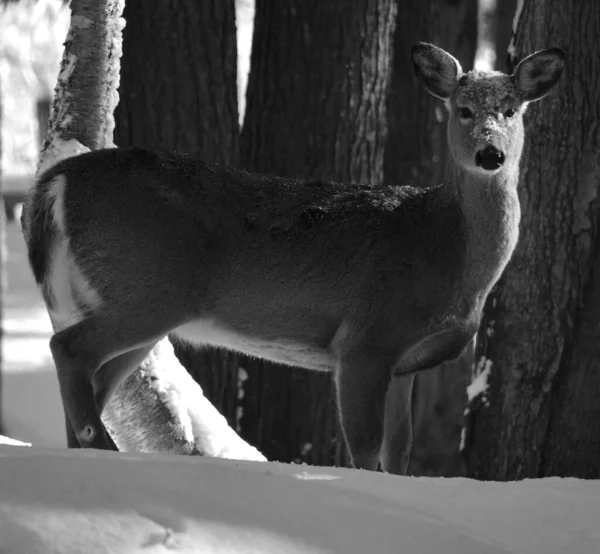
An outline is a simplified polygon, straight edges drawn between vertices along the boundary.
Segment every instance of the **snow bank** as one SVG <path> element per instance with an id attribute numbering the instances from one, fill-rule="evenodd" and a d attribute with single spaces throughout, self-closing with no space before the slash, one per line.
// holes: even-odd
<path id="1" fill-rule="evenodd" d="M 0 444 L 16 446 L 31 446 L 31 444 L 20 441 L 7 437 L 3 435 L 0 435 Z"/>
<path id="2" fill-rule="evenodd" d="M 513 483 L 488 483 L 459 479 L 406 478 L 354 470 L 197 458 L 0 446 L 0 551 L 7 553 L 154 553 L 161 552 L 234 553 L 307 553 L 340 552 L 346 553 L 501 554 L 592 554 L 600 551 L 600 481 L 548 479 Z"/>

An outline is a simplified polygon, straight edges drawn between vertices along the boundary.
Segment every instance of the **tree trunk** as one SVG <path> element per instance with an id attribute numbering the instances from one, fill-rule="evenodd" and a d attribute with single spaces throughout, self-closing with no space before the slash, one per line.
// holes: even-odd
<path id="1" fill-rule="evenodd" d="M 239 156 L 236 81 L 237 50 L 236 45 L 234 0 L 180 0 L 175 4 L 165 0 L 127 0 L 125 10 L 124 53 L 121 65 L 120 102 L 115 113 L 116 123 L 115 141 L 122 147 L 133 145 L 182 151 L 224 164 L 236 164 Z"/>
<path id="2" fill-rule="evenodd" d="M 446 125 L 447 113 L 442 103 L 425 93 L 415 77 L 411 57 L 411 46 L 418 41 L 431 42 L 445 49 L 458 58 L 464 68 L 471 68 L 474 60 L 476 41 L 477 0 L 450 1 L 446 0 L 414 0 L 399 2 L 395 37 L 392 81 L 388 102 L 389 131 L 385 157 L 385 181 L 391 183 L 425 187 L 442 182 L 447 153 Z M 464 474 L 464 469 L 459 450 L 465 400 L 465 389 L 470 376 L 472 351 L 468 351 L 460 360 L 417 375 L 413 393 L 413 446 L 409 468 L 410 474 L 454 476 Z"/>
<path id="3" fill-rule="evenodd" d="M 377 183 L 383 180 L 383 159 L 386 136 L 386 99 L 390 75 L 393 30 L 395 22 L 395 2 L 391 0 L 330 1 L 304 0 L 258 0 L 256 4 L 254 38 L 242 143 L 242 162 L 247 169 L 276 175 Z M 337 422 L 331 375 L 255 363 L 246 367 L 248 378 L 244 385 L 243 416 L 240 422 L 243 436 L 260 447 L 269 457 L 284 461 L 296 460 L 325 465 L 346 463 Z"/>
<path id="4" fill-rule="evenodd" d="M 494 31 L 494 39 L 496 55 L 496 62 L 494 68 L 500 71 L 507 71 L 508 51 L 508 47 L 512 37 L 512 27 L 517 8 L 518 0 L 497 0 L 496 8 L 493 27 Z"/>
<path id="5" fill-rule="evenodd" d="M 117 28 L 120 15 L 122 11 L 122 2 L 118 0 L 106 0 L 102 2 L 95 2 L 87 0 L 74 0 L 71 4 L 71 23 L 67 37 L 52 109 L 51 121 L 42 148 L 40 162 L 48 156 L 48 149 L 53 147 L 53 139 L 59 134 L 62 141 L 75 140 L 87 148 L 93 150 L 112 146 L 113 112 L 117 99 L 114 93 L 118 85 L 119 53 L 115 51 L 114 38 L 121 33 Z M 67 111 L 71 114 L 69 118 L 64 118 Z"/>
<path id="6" fill-rule="evenodd" d="M 600 98 L 597 92 L 600 87 L 600 4 L 594 0 L 542 2 L 525 0 L 518 24 L 515 51 L 518 57 L 549 46 L 562 47 L 567 55 L 565 72 L 560 89 L 528 109 L 528 133 L 522 164 L 520 195 L 523 210 L 520 241 L 513 259 L 487 303 L 476 352 L 479 378 L 488 388 L 484 394 L 476 396 L 471 403 L 467 429 L 466 456 L 471 477 L 499 480 L 552 476 L 600 477 L 600 366 L 600 244 L 598 240 L 598 188 L 600 184 Z"/>

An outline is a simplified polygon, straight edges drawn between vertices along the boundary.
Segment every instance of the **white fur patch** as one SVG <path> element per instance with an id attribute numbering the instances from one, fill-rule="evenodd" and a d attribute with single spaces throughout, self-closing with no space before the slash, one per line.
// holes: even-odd
<path id="1" fill-rule="evenodd" d="M 250 356 L 268 360 L 285 365 L 298 366 L 317 371 L 332 371 L 335 367 L 335 360 L 330 349 L 324 349 L 316 345 L 305 343 L 288 338 L 274 339 L 265 339 L 258 336 L 252 336 L 236 332 L 225 325 L 211 318 L 212 319 L 199 319 L 183 325 L 171 332 L 183 341 L 199 346 L 209 345 L 243 353 Z"/>
<path id="2" fill-rule="evenodd" d="M 49 189 L 47 193 L 47 198 L 52 202 L 52 211 L 54 223 L 62 234 L 66 236 L 66 225 L 64 205 L 64 195 L 66 184 L 66 177 L 62 174 L 58 174 L 52 181 Z"/>
<path id="3" fill-rule="evenodd" d="M 82 305 L 89 309 L 96 309 L 100 304 L 100 298 L 78 266 L 70 251 L 66 225 L 65 208 L 65 189 L 67 185 L 65 174 L 59 174 L 53 179 L 47 192 L 46 198 L 51 207 L 53 221 L 59 231 L 51 247 L 49 271 L 44 285 L 51 295 L 53 300 L 52 308 L 49 312 L 55 333 L 80 321 L 84 317 L 80 309 Z"/>
<path id="4" fill-rule="evenodd" d="M 49 277 L 47 286 L 53 297 L 53 307 L 49 312 L 55 333 L 84 319 L 78 305 L 82 304 L 89 309 L 96 309 L 101 303 L 100 297 L 78 267 L 69 250 L 69 240 L 64 237 L 59 237 L 53 247 L 51 257 Z"/>

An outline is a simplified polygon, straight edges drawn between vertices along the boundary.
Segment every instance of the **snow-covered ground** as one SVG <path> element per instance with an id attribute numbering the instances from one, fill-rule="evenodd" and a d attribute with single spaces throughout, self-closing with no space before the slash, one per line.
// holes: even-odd
<path id="1" fill-rule="evenodd" d="M 552 479 L 503 484 L 454 479 L 404 478 L 353 470 L 153 455 L 117 454 L 95 451 L 80 452 L 0 445 L 0 551 L 12 553 L 116 553 L 157 552 L 232 553 L 295 553 L 338 552 L 342 553 L 503 554 L 597 554 L 600 550 L 600 482 Z"/>
<path id="2" fill-rule="evenodd" d="M 2 379 L 2 396 L 0 404 L 2 411 L 2 432 L 14 438 L 40 446 L 61 447 L 65 445 L 63 418 L 57 380 L 48 344 L 52 329 L 48 316 L 28 265 L 20 229 L 14 221 L 7 225 L 7 274 L 8 293 L 4 297 L 5 314 L 2 324 L 4 331 Z"/>
<path id="3" fill-rule="evenodd" d="M 18 226 L 8 225 L 9 260 L 9 290 L 6 301 L 3 389 L 4 432 L 14 438 L 33 443 L 33 447 L 0 445 L 0 552 L 8 554 L 153 553 L 172 551 L 202 553 L 289 553 L 338 552 L 342 553 L 493 554 L 600 554 L 600 481 L 548 479 L 513 483 L 485 483 L 463 479 L 406 478 L 354 470 L 158 455 L 65 450 L 58 388 L 47 343 L 52 330 L 29 271 Z"/>

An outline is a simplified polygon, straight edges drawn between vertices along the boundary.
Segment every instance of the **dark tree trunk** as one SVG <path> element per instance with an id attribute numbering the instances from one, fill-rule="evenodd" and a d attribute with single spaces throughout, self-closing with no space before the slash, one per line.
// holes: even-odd
<path id="1" fill-rule="evenodd" d="M 121 65 L 120 101 L 115 113 L 116 122 L 115 141 L 121 148 L 132 145 L 177 150 L 226 164 L 236 164 L 239 155 L 236 82 L 236 44 L 234 0 L 180 0 L 175 7 L 172 2 L 164 0 L 127 0 L 124 13 L 127 25 L 124 31 L 124 52 Z"/>
<path id="2" fill-rule="evenodd" d="M 494 38 L 496 54 L 496 60 L 495 69 L 502 71 L 507 71 L 508 48 L 512 35 L 512 26 L 517 7 L 517 0 L 497 0 L 493 29 L 494 29 Z"/>
<path id="3" fill-rule="evenodd" d="M 465 68 L 471 68 L 473 64 L 477 37 L 477 0 L 412 0 L 398 3 L 397 25 L 394 40 L 394 60 L 390 93 L 388 99 L 388 124 L 389 130 L 385 156 L 385 182 L 408 184 L 415 186 L 428 186 L 442 182 L 447 148 L 445 129 L 446 111 L 442 103 L 425 93 L 415 78 L 411 56 L 411 46 L 418 41 L 431 42 L 453 54 Z"/>
<path id="4" fill-rule="evenodd" d="M 381 182 L 383 177 L 383 157 L 386 138 L 386 100 L 391 66 L 392 36 L 395 20 L 395 2 L 391 0 L 360 0 L 350 3 L 340 0 L 321 1 L 317 0 L 258 0 L 256 4 L 255 30 L 242 143 L 242 163 L 249 170 L 288 176 L 314 177 L 357 182 Z M 331 375 L 256 363 L 248 366 L 248 379 L 244 386 L 242 435 L 268 457 L 285 461 L 299 460 L 325 465 L 346 463 L 338 428 Z"/>
<path id="5" fill-rule="evenodd" d="M 476 43 L 477 0 L 450 1 L 446 0 L 413 0 L 399 3 L 395 36 L 392 82 L 388 102 L 389 131 L 385 157 L 385 180 L 389 183 L 428 186 L 442 182 L 447 150 L 446 127 L 447 112 L 441 102 L 426 94 L 414 76 L 411 48 L 416 41 L 431 42 L 445 49 L 458 58 L 464 68 L 472 68 Z M 466 398 L 465 389 L 470 377 L 472 355 L 470 351 L 457 362 L 444 364 L 438 368 L 418 375 L 415 381 L 413 396 L 413 446 L 409 468 L 410 474 L 455 476 L 465 473 L 459 450 L 464 408 Z"/>
<path id="6" fill-rule="evenodd" d="M 562 47 L 567 55 L 565 74 L 557 92 L 529 108 L 527 125 L 528 129 L 520 183 L 520 197 L 523 211 L 520 240 L 512 262 L 487 303 L 476 354 L 479 368 L 488 370 L 486 402 L 477 396 L 470 408 L 466 452 L 469 474 L 476 478 L 502 480 L 548 476 L 552 475 L 600 478 L 600 268 L 599 218 L 597 194 L 600 183 L 600 43 L 600 3 L 594 0 L 541 2 L 525 0 L 516 38 L 516 52 L 519 57 L 545 47 Z"/>
<path id="7" fill-rule="evenodd" d="M 446 130 L 446 111 L 442 103 L 425 92 L 414 76 L 411 48 L 418 41 L 431 42 L 452 53 L 466 69 L 473 66 L 477 35 L 477 0 L 412 0 L 398 3 L 397 23 L 394 39 L 393 71 L 388 99 L 388 136 L 385 154 L 385 182 L 425 187 L 440 183 L 443 179 L 447 149 Z"/>

